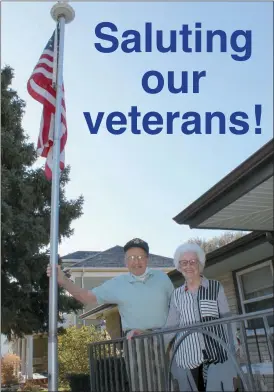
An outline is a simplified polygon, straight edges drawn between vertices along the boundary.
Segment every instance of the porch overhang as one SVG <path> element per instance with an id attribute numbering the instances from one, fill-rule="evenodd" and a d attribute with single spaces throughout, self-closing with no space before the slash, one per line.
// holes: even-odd
<path id="1" fill-rule="evenodd" d="M 87 311 L 84 313 L 78 316 L 80 318 L 78 319 L 88 320 L 103 319 L 106 313 L 116 308 L 118 306 L 114 304 L 102 304 L 104 305 L 100 305 L 91 310 Z"/>
<path id="2" fill-rule="evenodd" d="M 273 200 L 274 148 L 273 139 L 255 153 L 189 206 L 173 218 L 176 223 L 187 225 L 191 228 L 227 230 L 254 231 L 261 231 L 265 232 L 274 230 L 273 213 Z"/>

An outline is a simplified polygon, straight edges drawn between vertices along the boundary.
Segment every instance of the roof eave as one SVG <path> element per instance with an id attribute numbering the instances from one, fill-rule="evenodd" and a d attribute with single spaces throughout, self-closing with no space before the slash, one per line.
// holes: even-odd
<path id="1" fill-rule="evenodd" d="M 259 168 L 269 165 L 269 163 L 273 164 L 274 152 L 273 148 L 274 144 L 274 139 L 272 139 L 231 172 L 185 209 L 172 219 L 179 224 L 188 224 L 191 228 L 198 227 L 192 221 L 200 212 L 222 198 L 226 193 L 231 192 L 232 189 L 236 189 L 239 184 L 249 177 Z"/>

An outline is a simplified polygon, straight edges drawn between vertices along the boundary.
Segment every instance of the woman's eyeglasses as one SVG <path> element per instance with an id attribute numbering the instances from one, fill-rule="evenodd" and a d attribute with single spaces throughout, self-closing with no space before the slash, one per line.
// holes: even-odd
<path id="1" fill-rule="evenodd" d="M 180 259 L 179 264 L 183 267 L 189 266 L 187 265 L 193 266 L 198 264 L 198 260 L 196 259 L 192 259 L 190 260 L 181 260 Z"/>

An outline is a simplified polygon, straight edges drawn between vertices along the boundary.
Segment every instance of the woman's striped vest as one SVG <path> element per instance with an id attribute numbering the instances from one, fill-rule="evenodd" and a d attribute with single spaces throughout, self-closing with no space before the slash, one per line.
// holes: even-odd
<path id="1" fill-rule="evenodd" d="M 198 367 L 202 362 L 212 363 L 225 362 L 228 358 L 226 352 L 218 342 L 212 338 L 198 333 L 193 333 L 187 337 L 180 345 L 175 356 L 178 366 L 192 369 Z M 198 290 L 197 297 L 198 306 L 200 318 L 200 322 L 205 322 L 218 319 L 220 317 L 218 303 L 218 296 L 220 284 L 217 280 L 208 280 L 208 287 L 200 286 Z M 179 326 L 183 327 L 197 322 L 195 317 L 194 304 L 195 299 L 189 291 L 185 291 L 185 287 L 183 286 L 174 291 L 174 302 L 180 316 L 179 317 L 180 322 Z M 227 333 L 224 326 L 220 325 L 204 327 L 207 330 L 215 334 L 226 343 L 228 342 Z M 178 341 L 186 332 L 181 332 L 176 335 L 175 346 Z M 204 347 L 203 352 L 201 346 L 204 342 Z"/>

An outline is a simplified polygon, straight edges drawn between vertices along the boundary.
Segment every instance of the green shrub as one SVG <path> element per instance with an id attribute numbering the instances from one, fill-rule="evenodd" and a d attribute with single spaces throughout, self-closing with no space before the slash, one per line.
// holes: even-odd
<path id="1" fill-rule="evenodd" d="M 58 351 L 59 373 L 59 380 L 60 386 L 67 387 L 68 383 L 67 375 L 76 374 L 84 374 L 89 375 L 89 368 L 88 345 L 91 343 L 106 340 L 106 334 L 96 330 L 94 326 L 87 326 L 77 327 L 73 326 L 65 329 L 63 333 L 58 336 Z"/>

